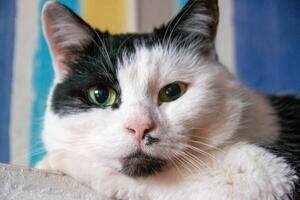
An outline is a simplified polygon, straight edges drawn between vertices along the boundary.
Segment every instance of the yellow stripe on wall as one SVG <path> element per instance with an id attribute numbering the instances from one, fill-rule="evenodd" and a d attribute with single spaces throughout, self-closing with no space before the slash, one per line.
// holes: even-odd
<path id="1" fill-rule="evenodd" d="M 84 19 L 88 21 L 93 27 L 97 27 L 99 29 L 103 31 L 108 30 L 112 33 L 123 33 L 128 31 L 128 24 L 129 26 L 128 19 L 128 0 L 84 0 L 82 1 L 83 11 L 82 9 Z"/>

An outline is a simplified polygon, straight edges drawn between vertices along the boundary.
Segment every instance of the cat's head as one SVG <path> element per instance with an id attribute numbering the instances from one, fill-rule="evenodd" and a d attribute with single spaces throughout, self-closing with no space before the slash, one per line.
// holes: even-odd
<path id="1" fill-rule="evenodd" d="M 43 22 L 44 30 L 52 55 L 55 74 L 55 79 L 48 103 L 43 138 L 48 151 L 63 150 L 73 151 L 91 157 L 130 176 L 147 176 L 159 171 L 184 156 L 199 153 L 203 150 L 212 149 L 228 140 L 238 128 L 243 105 L 239 98 L 239 92 L 235 82 L 222 66 L 216 60 L 214 46 L 219 14 L 216 0 L 191 0 L 173 20 L 150 33 L 140 34 L 125 34 L 115 35 L 94 29 L 66 7 L 57 3 L 47 3 L 43 11 Z"/>

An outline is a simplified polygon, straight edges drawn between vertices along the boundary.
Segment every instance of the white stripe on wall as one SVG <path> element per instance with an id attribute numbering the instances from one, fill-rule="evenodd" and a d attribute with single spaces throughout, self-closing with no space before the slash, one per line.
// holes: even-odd
<path id="1" fill-rule="evenodd" d="M 220 21 L 217 38 L 217 42 L 216 44 L 218 55 L 220 60 L 231 72 L 235 73 L 235 54 L 234 33 L 233 12 L 234 0 L 221 0 L 220 2 L 219 0 L 220 14 Z"/>
<path id="2" fill-rule="evenodd" d="M 30 133 L 31 127 L 31 107 L 33 99 L 32 80 L 33 59 L 37 43 L 38 29 L 38 10 L 39 0 L 33 0 L 27 1 L 21 0 L 17 0 L 16 32 L 15 39 L 15 46 L 12 91 L 11 117 L 10 132 L 10 147 L 11 163 L 19 165 L 28 165 Z"/>
<path id="3" fill-rule="evenodd" d="M 162 24 L 169 21 L 173 16 L 175 16 L 178 11 L 178 1 L 172 0 L 150 0 L 152 1 L 146 0 L 137 0 L 137 31 L 140 32 L 148 32 L 152 31 L 154 27 L 158 27 Z"/>
<path id="4" fill-rule="evenodd" d="M 138 28 L 137 25 L 138 18 L 137 13 L 137 1 L 140 1 L 138 0 L 128 0 L 128 6 L 127 11 L 128 9 L 128 16 L 129 14 L 128 18 L 129 22 L 128 20 L 128 32 L 132 32 L 133 33 L 138 31 L 137 28 Z"/>

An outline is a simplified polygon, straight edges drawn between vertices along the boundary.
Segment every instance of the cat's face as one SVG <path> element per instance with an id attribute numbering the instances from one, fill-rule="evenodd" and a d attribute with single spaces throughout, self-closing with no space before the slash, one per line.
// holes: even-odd
<path id="1" fill-rule="evenodd" d="M 230 77 L 215 59 L 213 47 L 218 19 L 217 2 L 210 0 L 195 0 L 189 2 L 182 12 L 168 24 L 148 34 L 134 34 L 112 35 L 106 32 L 96 31 L 64 6 L 56 3 L 47 3 L 43 13 L 44 29 L 52 54 L 54 67 L 56 75 L 52 91 L 50 95 L 48 105 L 43 136 L 46 147 L 49 151 L 60 150 L 64 149 L 88 156 L 98 160 L 130 176 L 146 176 L 162 169 L 173 162 L 181 156 L 206 149 L 212 148 L 225 142 L 238 127 L 242 106 L 235 88 L 235 84 Z"/>

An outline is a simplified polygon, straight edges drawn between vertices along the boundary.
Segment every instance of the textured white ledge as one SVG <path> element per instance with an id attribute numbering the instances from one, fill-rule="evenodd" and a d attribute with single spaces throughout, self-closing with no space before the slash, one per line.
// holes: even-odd
<path id="1" fill-rule="evenodd" d="M 31 169 L 25 168 L 2 164 L 0 164 L 0 200 L 100 200 L 104 199 L 90 189 L 78 183 L 71 178 L 66 176 L 60 175 L 59 173 L 51 172 L 44 170 Z"/>

